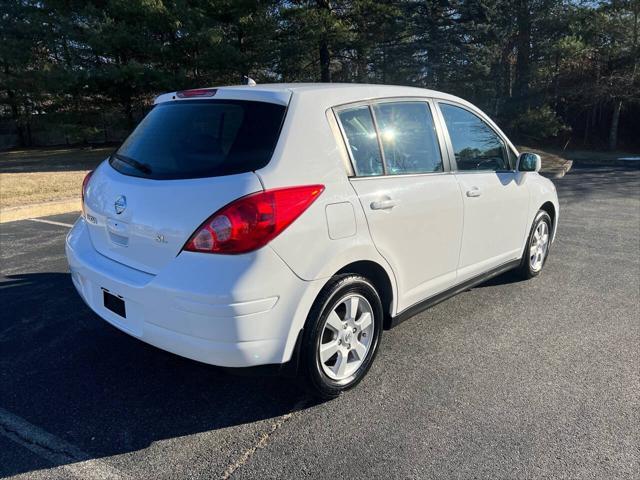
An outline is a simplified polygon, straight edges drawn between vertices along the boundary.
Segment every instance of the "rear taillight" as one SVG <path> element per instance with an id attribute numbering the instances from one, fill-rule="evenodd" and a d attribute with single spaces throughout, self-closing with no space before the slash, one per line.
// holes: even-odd
<path id="1" fill-rule="evenodd" d="M 324 185 L 310 185 L 268 190 L 248 195 L 232 202 L 215 213 L 193 234 L 184 247 L 185 251 L 226 254 L 237 254 L 252 251 L 265 245 L 283 231 L 315 201 L 324 189 Z"/>
<path id="2" fill-rule="evenodd" d="M 81 195 L 82 203 L 82 207 L 83 217 L 85 214 L 85 202 L 86 190 L 87 190 L 90 179 L 93 173 L 93 171 L 89 171 L 86 175 L 83 180 L 82 187 Z"/>

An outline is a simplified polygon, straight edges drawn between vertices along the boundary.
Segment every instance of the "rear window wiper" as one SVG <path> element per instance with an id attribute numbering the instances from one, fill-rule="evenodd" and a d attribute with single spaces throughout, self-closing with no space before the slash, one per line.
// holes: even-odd
<path id="1" fill-rule="evenodd" d="M 152 172 L 151 168 L 146 164 L 140 162 L 127 156 L 121 154 L 115 153 L 111 153 L 111 157 L 116 159 L 131 166 L 140 171 L 146 174 L 151 174 Z"/>

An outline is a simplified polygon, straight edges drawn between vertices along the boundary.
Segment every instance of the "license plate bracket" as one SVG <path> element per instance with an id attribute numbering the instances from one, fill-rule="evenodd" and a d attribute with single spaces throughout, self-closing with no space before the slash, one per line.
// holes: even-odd
<path id="1" fill-rule="evenodd" d="M 126 312 L 125 301 L 121 298 L 103 289 L 103 300 L 105 308 L 115 313 L 123 318 L 126 318 Z"/>

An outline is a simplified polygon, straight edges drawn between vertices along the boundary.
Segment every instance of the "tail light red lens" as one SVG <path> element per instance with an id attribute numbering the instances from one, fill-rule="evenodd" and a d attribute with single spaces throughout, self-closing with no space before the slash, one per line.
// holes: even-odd
<path id="1" fill-rule="evenodd" d="M 193 234 L 184 247 L 185 251 L 225 254 L 241 254 L 261 248 L 278 235 L 302 214 L 318 197 L 324 189 L 324 185 L 310 185 L 268 190 L 248 195 L 232 202 L 215 213 Z"/>
<path id="2" fill-rule="evenodd" d="M 86 191 L 88 187 L 89 182 L 93 173 L 93 171 L 89 171 L 86 175 L 83 180 L 81 194 L 82 203 L 82 207 L 83 217 L 85 214 L 85 201 Z"/>

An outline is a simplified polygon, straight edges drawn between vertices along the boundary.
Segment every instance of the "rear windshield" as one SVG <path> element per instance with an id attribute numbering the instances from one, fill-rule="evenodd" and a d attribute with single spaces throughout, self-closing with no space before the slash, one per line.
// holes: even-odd
<path id="1" fill-rule="evenodd" d="M 146 116 L 111 158 L 110 163 L 115 169 L 127 175 L 158 179 L 193 178 L 228 175 L 252 171 L 266 166 L 270 160 L 277 142 L 286 110 L 284 106 L 263 102 L 230 100 L 190 100 L 170 102 L 156 105 Z"/>

